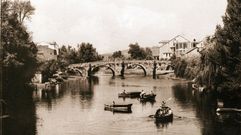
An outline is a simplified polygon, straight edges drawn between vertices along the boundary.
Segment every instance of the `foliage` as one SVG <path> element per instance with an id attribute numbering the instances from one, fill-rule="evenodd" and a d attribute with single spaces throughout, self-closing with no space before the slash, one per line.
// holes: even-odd
<path id="1" fill-rule="evenodd" d="M 35 8 L 31 5 L 30 1 L 24 1 L 18 0 L 14 0 L 12 3 L 12 8 L 14 13 L 18 15 L 18 18 L 17 18 L 20 23 L 24 23 L 22 22 L 26 19 L 24 18 L 30 19 L 31 15 L 33 15 L 35 10 Z"/>
<path id="2" fill-rule="evenodd" d="M 83 62 L 89 62 L 101 60 L 104 58 L 98 54 L 96 50 L 92 45 L 93 44 L 87 43 L 80 43 L 82 44 L 78 44 L 78 46 L 77 50 L 74 48 L 73 48 L 70 46 L 67 47 L 63 45 L 60 49 L 59 51 L 58 62 L 64 66 L 64 65 L 66 66 L 70 64 L 78 63 Z"/>
<path id="3" fill-rule="evenodd" d="M 36 69 L 37 63 L 36 57 L 37 51 L 36 45 L 33 43 L 31 37 L 27 31 L 26 27 L 18 20 L 19 16 L 14 10 L 13 3 L 12 1 L 3 1 L 1 7 L 1 20 L 2 24 L 1 29 L 2 30 L 1 37 L 1 44 L 3 48 L 3 63 L 2 61 L 3 69 L 3 73 L 4 83 L 7 87 L 11 84 L 16 84 L 17 82 L 21 84 L 24 84 L 30 81 L 34 74 Z M 19 3 L 20 7 L 21 3 Z"/>
<path id="4" fill-rule="evenodd" d="M 187 62 L 184 60 L 180 58 L 176 58 L 178 59 L 174 59 L 176 60 L 172 63 L 176 63 L 174 65 L 174 72 L 177 77 L 181 77 L 184 78 L 185 77 L 184 74 L 187 67 Z"/>
<path id="5" fill-rule="evenodd" d="M 240 51 L 241 47 L 241 12 L 241 0 L 228 0 L 228 3 L 226 11 L 225 16 L 223 16 L 223 20 L 224 26 L 222 27 L 218 24 L 214 37 L 209 38 L 209 46 L 202 53 L 201 61 L 202 67 L 200 74 L 201 82 L 210 87 L 222 93 L 225 93 L 226 98 L 231 99 L 235 97 L 240 96 L 241 97 L 240 87 L 241 77 L 241 55 Z"/>
<path id="6" fill-rule="evenodd" d="M 79 46 L 78 50 L 77 54 L 78 52 L 78 57 L 80 60 L 80 62 L 91 62 L 101 60 L 104 58 L 98 54 L 95 47 L 94 49 L 92 45 L 93 44 L 87 43 L 80 43 L 82 44 L 78 45 Z"/>
<path id="7" fill-rule="evenodd" d="M 148 48 L 145 48 L 146 58 L 148 60 L 153 60 L 152 52 L 150 48 L 146 47 Z"/>
<path id="8" fill-rule="evenodd" d="M 58 65 L 58 61 L 54 60 L 49 60 L 51 61 L 47 61 L 41 64 L 40 68 L 39 66 L 39 71 L 41 72 L 43 76 L 42 77 L 42 81 L 44 82 L 48 81 L 49 78 L 53 76 L 53 74 L 55 74 L 58 70 L 60 66 Z"/>
<path id="9" fill-rule="evenodd" d="M 115 51 L 112 55 L 113 58 L 123 58 L 125 56 L 123 56 L 121 51 Z"/>
<path id="10" fill-rule="evenodd" d="M 198 57 L 184 58 L 186 59 L 178 57 L 177 57 L 173 56 L 175 57 L 171 57 L 171 59 L 170 59 L 172 63 L 170 64 L 174 66 L 174 73 L 176 76 L 177 77 L 185 78 L 187 79 L 191 79 L 191 80 L 197 77 L 198 74 L 200 70 L 200 58 Z"/>
<path id="11" fill-rule="evenodd" d="M 142 60 L 145 59 L 153 59 L 152 56 L 152 50 L 151 52 L 150 48 L 145 48 L 147 49 L 142 48 L 137 44 L 139 43 L 134 43 L 136 44 L 131 44 L 129 45 L 129 49 L 128 53 L 130 54 L 132 59 Z"/>
<path id="12" fill-rule="evenodd" d="M 67 65 L 75 63 L 79 63 L 80 61 L 79 57 L 78 59 L 78 54 L 75 48 L 73 48 L 70 46 L 69 45 L 66 49 L 66 46 L 62 46 L 59 51 L 58 61 L 62 62 L 63 64 Z"/>
<path id="13" fill-rule="evenodd" d="M 230 89 L 238 89 L 234 87 L 239 87 L 241 80 L 239 80 L 241 75 L 241 71 L 240 67 L 241 63 L 241 52 L 240 54 L 241 48 L 241 18 L 241 1 L 239 0 L 228 0 L 228 4 L 225 15 L 223 18 L 224 27 L 218 26 L 217 27 L 215 35 L 216 44 L 215 48 L 217 51 L 217 55 L 221 57 L 218 61 L 219 66 L 221 66 L 221 70 L 224 84 L 231 84 L 224 87 L 228 87 Z"/>

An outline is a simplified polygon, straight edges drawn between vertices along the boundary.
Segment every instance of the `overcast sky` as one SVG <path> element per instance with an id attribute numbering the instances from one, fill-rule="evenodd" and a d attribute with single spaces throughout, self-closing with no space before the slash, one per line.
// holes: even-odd
<path id="1" fill-rule="evenodd" d="M 32 5 L 36 8 L 35 13 L 32 17 L 31 22 L 27 23 L 30 31 L 32 32 L 33 40 L 36 42 L 50 42 L 55 41 L 61 45 L 71 45 L 76 46 L 77 43 L 86 42 L 92 43 L 99 53 L 104 53 L 122 49 L 127 49 L 129 44 L 137 42 L 144 47 L 156 46 L 160 40 L 167 40 L 179 34 L 182 35 L 191 40 L 195 38 L 199 40 L 203 39 L 205 36 L 214 34 L 216 24 L 222 24 L 222 20 L 221 16 L 224 15 L 227 3 L 226 0 L 31 0 Z"/>

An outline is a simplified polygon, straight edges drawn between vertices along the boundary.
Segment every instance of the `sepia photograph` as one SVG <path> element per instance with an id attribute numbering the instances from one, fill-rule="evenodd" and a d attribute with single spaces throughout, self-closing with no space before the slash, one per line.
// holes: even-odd
<path id="1" fill-rule="evenodd" d="M 0 131 L 0 135 L 241 135 L 241 0 L 0 0 Z"/>

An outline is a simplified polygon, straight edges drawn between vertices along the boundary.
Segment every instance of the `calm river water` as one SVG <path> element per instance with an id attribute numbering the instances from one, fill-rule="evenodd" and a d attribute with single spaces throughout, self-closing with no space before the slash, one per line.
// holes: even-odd
<path id="1" fill-rule="evenodd" d="M 53 91 L 49 93 L 45 93 L 41 90 L 35 91 L 33 95 L 34 101 L 33 107 L 29 110 L 35 110 L 27 115 L 33 115 L 24 117 L 23 118 L 23 124 L 29 124 L 29 126 L 22 126 L 21 129 L 29 130 L 26 134 L 47 135 L 154 135 L 158 134 L 169 135 L 201 135 L 232 134 L 240 134 L 240 124 L 231 124 L 225 121 L 220 121 L 217 117 L 212 106 L 208 107 L 193 96 L 193 93 L 186 81 L 174 80 L 163 78 L 155 80 L 149 77 L 135 76 L 128 76 L 124 79 L 117 78 L 113 79 L 109 76 L 100 76 L 90 81 L 87 80 L 73 79 L 63 84 Z M 174 115 L 173 121 L 168 123 L 155 123 L 154 119 L 147 116 L 154 114 L 156 110 L 160 105 L 162 100 L 168 100 L 167 105 L 173 109 Z M 128 92 L 145 90 L 147 93 L 151 91 L 157 94 L 155 103 L 148 102 L 142 103 L 136 98 L 118 98 L 118 93 L 122 92 L 124 88 Z M 115 113 L 104 110 L 104 104 L 110 104 L 114 101 L 117 103 L 132 103 L 132 113 Z M 13 130 L 18 130 L 16 125 Z M 21 115 L 26 115 L 23 111 Z"/>

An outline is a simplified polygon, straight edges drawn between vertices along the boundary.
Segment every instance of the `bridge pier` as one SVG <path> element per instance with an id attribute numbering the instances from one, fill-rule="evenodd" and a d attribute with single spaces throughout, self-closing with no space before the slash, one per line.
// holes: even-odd
<path id="1" fill-rule="evenodd" d="M 156 79 L 156 71 L 157 65 L 156 61 L 154 61 L 153 66 L 153 79 Z"/>
<path id="2" fill-rule="evenodd" d="M 124 60 L 121 64 L 121 70 L 120 74 L 121 78 L 125 79 L 124 78 L 125 65 Z"/>
<path id="3" fill-rule="evenodd" d="M 88 77 L 91 77 L 92 75 L 92 66 L 93 65 L 89 64 L 88 73 Z"/>

